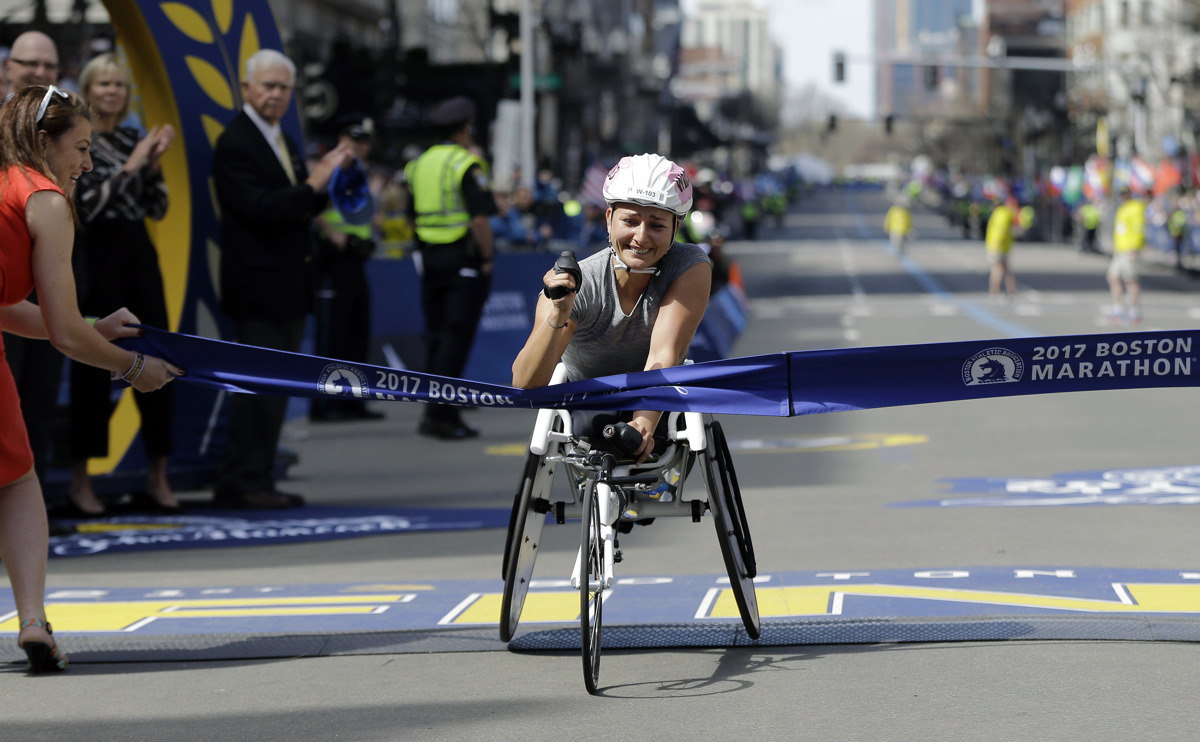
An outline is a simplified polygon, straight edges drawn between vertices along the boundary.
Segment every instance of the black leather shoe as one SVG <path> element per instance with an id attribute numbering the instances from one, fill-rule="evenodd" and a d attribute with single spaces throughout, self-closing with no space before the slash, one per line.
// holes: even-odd
<path id="1" fill-rule="evenodd" d="M 421 435 L 446 440 L 462 440 L 477 437 L 480 432 L 476 429 L 468 426 L 460 421 L 436 420 L 425 419 L 421 423 L 417 432 Z"/>
<path id="2" fill-rule="evenodd" d="M 281 510 L 292 506 L 286 497 L 278 493 L 265 491 L 259 491 L 231 496 L 214 497 L 213 504 L 214 508 L 219 509 L 246 510 Z"/>

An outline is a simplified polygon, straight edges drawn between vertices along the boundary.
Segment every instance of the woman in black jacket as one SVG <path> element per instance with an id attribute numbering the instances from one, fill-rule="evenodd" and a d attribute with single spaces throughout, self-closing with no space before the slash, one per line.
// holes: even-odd
<path id="1" fill-rule="evenodd" d="M 143 138 L 136 129 L 120 127 L 130 108 L 129 74 L 110 53 L 93 58 L 80 75 L 80 91 L 93 113 L 92 170 L 80 177 L 76 190 L 80 219 L 84 223 L 88 288 L 82 307 L 87 315 L 104 316 L 125 305 L 147 325 L 168 330 L 168 318 L 157 252 L 147 233 L 144 219 L 163 219 L 168 207 L 168 195 L 158 160 L 174 140 L 171 126 L 155 127 Z M 113 410 L 108 373 L 79 363 L 71 366 L 71 451 L 74 471 L 68 497 L 76 510 L 88 515 L 101 515 L 105 510 L 92 489 L 87 467 L 88 459 L 108 456 L 108 423 Z M 151 393 L 132 392 L 142 417 L 142 439 L 149 467 L 143 505 L 157 511 L 173 512 L 180 509 L 166 477 L 167 458 L 174 451 L 174 389 L 169 385 Z"/>

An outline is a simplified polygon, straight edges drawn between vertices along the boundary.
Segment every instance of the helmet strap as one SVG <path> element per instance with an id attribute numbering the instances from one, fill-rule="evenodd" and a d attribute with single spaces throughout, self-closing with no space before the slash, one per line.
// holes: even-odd
<path id="1" fill-rule="evenodd" d="M 645 269 L 632 269 L 628 267 L 620 257 L 618 251 L 613 245 L 610 236 L 609 243 L 609 247 L 616 264 L 614 267 L 615 270 L 624 270 L 631 274 L 648 274 L 659 275 L 661 271 L 657 264 L 653 267 Z"/>

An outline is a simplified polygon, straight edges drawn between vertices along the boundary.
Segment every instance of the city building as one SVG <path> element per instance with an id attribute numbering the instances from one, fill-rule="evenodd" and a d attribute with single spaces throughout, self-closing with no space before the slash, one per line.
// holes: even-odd
<path id="1" fill-rule="evenodd" d="M 1104 63 L 1105 71 L 1071 75 L 1068 87 L 1070 109 L 1078 129 L 1094 131 L 1100 116 L 1105 116 L 1118 155 L 1127 156 L 1135 153 L 1152 160 L 1176 153 L 1181 144 L 1195 152 L 1197 131 L 1200 127 L 1200 98 L 1196 95 L 1200 78 L 1200 37 L 1196 24 L 1200 19 L 1200 4 L 1193 0 L 1073 0 L 1067 7 L 1068 54 L 1075 60 Z"/>
<path id="2" fill-rule="evenodd" d="M 986 74 L 977 68 L 940 64 L 939 58 L 981 55 L 987 40 L 980 34 L 980 26 L 985 20 L 980 3 L 972 0 L 876 0 L 875 7 L 877 74 L 877 110 L 881 116 L 891 115 L 901 118 L 952 117 L 963 118 L 980 116 L 987 110 Z M 928 59 L 929 64 L 916 64 L 906 61 Z M 898 58 L 908 63 L 893 63 L 889 61 Z"/>
<path id="3" fill-rule="evenodd" d="M 287 51 L 298 66 L 296 97 L 311 143 L 329 143 L 348 122 L 372 118 L 378 138 L 372 155 L 384 164 L 399 165 L 412 150 L 432 143 L 433 132 L 426 123 L 428 111 L 443 98 L 465 94 L 477 103 L 477 140 L 491 156 L 512 164 L 518 143 L 513 114 L 520 92 L 520 58 L 526 50 L 535 56 L 536 145 L 538 168 L 551 170 L 569 190 L 577 187 L 592 161 L 613 162 L 622 154 L 654 151 L 685 158 L 722 140 L 696 113 L 690 96 L 676 96 L 672 84 L 680 69 L 685 20 L 678 0 L 534 0 L 535 22 L 532 50 L 520 48 L 520 0 L 269 0 Z M 727 132 L 739 131 L 743 139 L 761 138 L 776 114 L 781 90 L 780 53 L 769 37 L 768 12 L 752 0 L 702 0 L 699 25 L 690 26 L 700 58 L 714 50 L 729 72 L 698 101 Z M 47 28 L 59 42 L 64 58 L 82 61 L 96 51 L 95 39 L 111 48 L 113 33 L 101 0 L 0 0 L 8 40 L 31 25 Z M 511 166 L 497 180 L 512 183 Z"/>
<path id="4" fill-rule="evenodd" d="M 758 104 L 769 107 L 778 105 L 782 89 L 782 52 L 770 34 L 770 17 L 767 10 L 752 0 L 700 0 L 692 16 L 684 20 L 682 29 L 680 74 L 673 89 L 680 98 L 695 101 L 698 115 L 705 120 L 712 119 L 721 99 L 734 98 L 748 92 Z"/>

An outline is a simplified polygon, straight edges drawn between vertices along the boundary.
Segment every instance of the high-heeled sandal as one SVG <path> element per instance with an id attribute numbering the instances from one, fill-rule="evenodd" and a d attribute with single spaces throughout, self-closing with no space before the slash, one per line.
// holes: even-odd
<path id="1" fill-rule="evenodd" d="M 30 673 L 57 671 L 65 669 L 68 664 L 68 657 L 60 651 L 53 637 L 50 623 L 36 618 L 31 618 L 20 622 L 19 631 L 32 626 L 42 628 L 51 636 L 49 645 L 40 641 L 28 640 L 23 643 L 18 643 L 18 647 L 26 652 L 27 658 L 27 666 Z"/>

